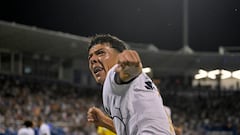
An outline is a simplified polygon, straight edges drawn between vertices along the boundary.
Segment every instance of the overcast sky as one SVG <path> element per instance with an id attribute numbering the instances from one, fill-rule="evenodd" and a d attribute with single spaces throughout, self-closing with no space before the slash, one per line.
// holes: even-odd
<path id="1" fill-rule="evenodd" d="M 23 0 L 17 0 L 15 1 L 10 0 L 0 4 L 1 12 L 0 20 L 15 22 L 47 29 L 65 32 L 82 36 L 90 36 L 102 33 L 108 33 L 116 36 L 128 42 L 150 43 L 154 44 L 161 49 L 178 50 L 183 46 L 182 33 L 183 17 L 182 12 L 183 8 L 183 0 L 33 0 L 29 1 Z M 218 51 L 218 46 L 240 46 L 240 0 L 189 0 L 189 46 L 196 51 Z"/>

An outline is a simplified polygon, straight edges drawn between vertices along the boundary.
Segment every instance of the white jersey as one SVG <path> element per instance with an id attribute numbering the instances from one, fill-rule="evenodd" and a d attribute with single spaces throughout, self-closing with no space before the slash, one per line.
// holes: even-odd
<path id="1" fill-rule="evenodd" d="M 50 133 L 50 129 L 49 125 L 45 124 L 47 123 L 42 123 L 39 129 L 39 135 L 52 135 Z"/>
<path id="2" fill-rule="evenodd" d="M 117 84 L 114 79 L 116 65 L 108 72 L 103 88 L 103 104 L 105 110 L 113 120 L 116 131 L 118 135 L 176 135 L 172 126 L 171 120 L 168 116 L 163 106 L 162 98 L 159 94 L 158 90 L 151 80 L 145 73 L 141 73 L 139 76 L 129 83 L 125 84 Z"/>
<path id="3" fill-rule="evenodd" d="M 34 131 L 33 128 L 28 127 L 30 128 L 24 127 L 20 129 L 19 130 L 17 134 L 18 135 L 34 135 Z"/>

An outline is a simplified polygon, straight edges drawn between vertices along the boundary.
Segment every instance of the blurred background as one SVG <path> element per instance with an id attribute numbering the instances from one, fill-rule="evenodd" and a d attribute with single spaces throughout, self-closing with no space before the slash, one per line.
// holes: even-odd
<path id="1" fill-rule="evenodd" d="M 0 7 L 0 135 L 15 135 L 25 119 L 29 119 L 36 122 L 39 116 L 47 123 L 51 124 L 52 134 L 81 135 L 96 135 L 96 127 L 86 122 L 86 114 L 89 107 L 93 106 L 102 107 L 100 87 L 95 82 L 88 69 L 87 52 L 88 43 L 91 36 L 98 34 L 110 34 L 118 37 L 126 42 L 131 48 L 138 51 L 143 62 L 143 66 L 159 88 L 165 105 L 171 109 L 171 115 L 174 125 L 183 129 L 183 135 L 236 135 L 240 134 L 240 46 L 240 0 L 234 0 L 127 0 L 86 0 L 73 0 L 29 1 L 25 0 L 19 1 L 10 0 L 1 2 Z"/>

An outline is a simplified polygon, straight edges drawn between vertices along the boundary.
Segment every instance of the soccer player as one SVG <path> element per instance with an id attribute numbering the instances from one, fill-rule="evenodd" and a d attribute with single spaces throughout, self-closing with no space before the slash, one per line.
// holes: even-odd
<path id="1" fill-rule="evenodd" d="M 159 95 L 157 87 L 153 83 L 151 79 L 144 73 L 142 71 L 142 65 L 141 60 L 137 52 L 133 50 L 128 50 L 124 42 L 116 37 L 109 35 L 97 35 L 92 38 L 88 51 L 89 68 L 97 83 L 102 84 L 102 96 L 104 109 L 109 116 L 109 118 L 99 119 L 104 117 L 99 116 L 95 107 L 90 108 L 88 111 L 88 121 L 99 125 L 103 124 L 103 126 L 115 132 L 119 135 L 175 135 L 171 120 L 165 112 L 162 99 Z"/>

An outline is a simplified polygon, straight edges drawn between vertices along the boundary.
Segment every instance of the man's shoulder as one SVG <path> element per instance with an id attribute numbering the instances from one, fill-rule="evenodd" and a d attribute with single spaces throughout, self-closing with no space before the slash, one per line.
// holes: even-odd
<path id="1" fill-rule="evenodd" d="M 27 130 L 24 126 L 22 129 L 21 127 L 18 131 L 18 133 L 21 133 L 27 131 Z"/>
<path id="2" fill-rule="evenodd" d="M 20 130 L 19 128 L 18 135 L 23 135 L 27 134 L 32 135 L 34 132 L 34 130 L 30 128 L 21 128 Z"/>
<path id="3" fill-rule="evenodd" d="M 42 126 L 39 128 L 44 129 L 49 129 L 50 128 L 48 124 L 44 123 L 40 125 Z"/>

